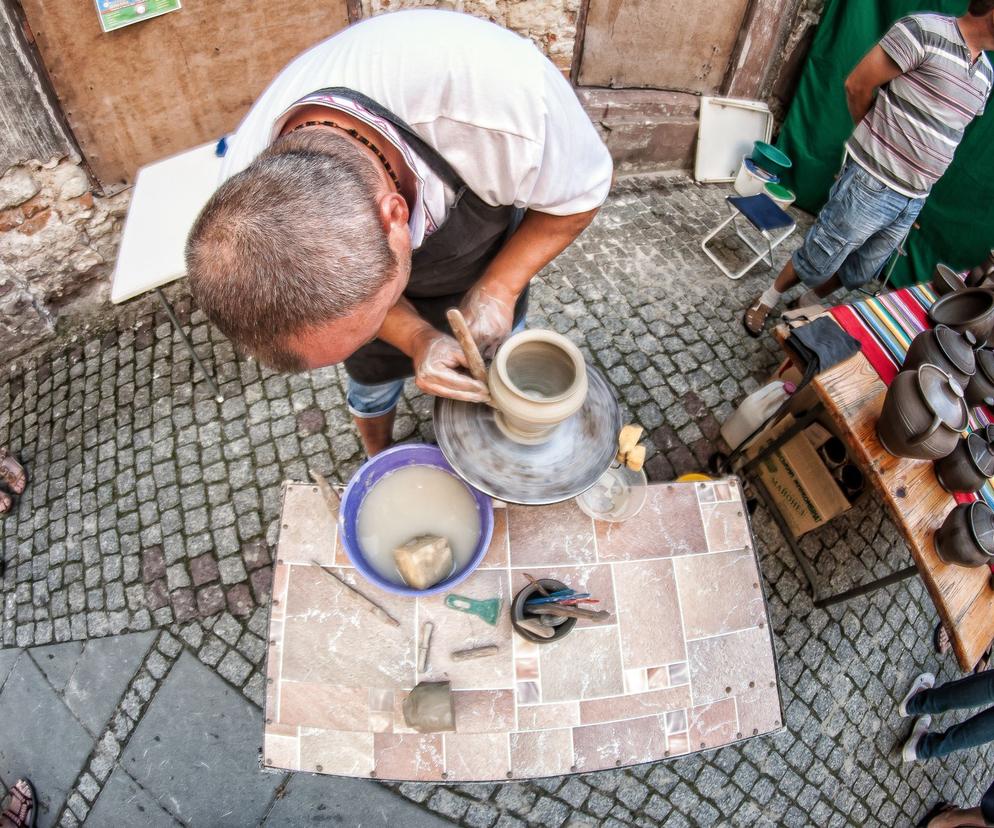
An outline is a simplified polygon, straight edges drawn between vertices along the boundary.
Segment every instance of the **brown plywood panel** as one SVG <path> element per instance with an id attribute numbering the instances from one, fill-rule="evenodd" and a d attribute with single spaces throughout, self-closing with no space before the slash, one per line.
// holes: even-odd
<path id="1" fill-rule="evenodd" d="M 585 86 L 630 87 L 647 87 L 713 94 L 720 89 L 750 0 L 721 0 L 715 3 L 688 3 L 683 0 L 590 0 L 578 83 Z"/>
<path id="2" fill-rule="evenodd" d="M 283 6 L 249 0 L 184 0 L 183 9 L 106 34 L 102 33 L 93 0 L 21 0 L 67 119 L 93 171 L 105 186 L 113 187 L 130 182 L 139 166 L 216 138 L 232 130 L 273 76 L 297 54 L 348 24 L 346 0 L 328 0 Z"/>

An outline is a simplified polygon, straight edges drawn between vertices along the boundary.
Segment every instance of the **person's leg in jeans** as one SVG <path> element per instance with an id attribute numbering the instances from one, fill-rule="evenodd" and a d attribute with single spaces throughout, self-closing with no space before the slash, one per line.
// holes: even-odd
<path id="1" fill-rule="evenodd" d="M 994 671 L 984 671 L 937 687 L 920 691 L 907 701 L 906 708 L 909 715 L 938 714 L 954 710 L 972 709 L 994 704 Z M 962 723 L 951 727 L 943 733 L 925 733 L 916 746 L 916 755 L 920 759 L 945 756 L 955 751 L 978 746 L 994 740 L 994 706 L 987 709 Z"/>
<path id="2" fill-rule="evenodd" d="M 816 221 L 807 234 L 801 247 L 796 250 L 771 287 L 754 300 L 743 316 L 743 323 L 749 335 L 760 336 L 769 315 L 780 301 L 782 293 L 800 281 L 824 298 L 846 280 L 842 270 L 852 256 L 859 256 L 860 249 L 877 235 L 899 220 L 908 206 L 909 200 L 873 177 L 854 162 L 849 161 L 830 192 L 828 201 L 819 213 Z"/>
<path id="3" fill-rule="evenodd" d="M 366 385 L 349 378 L 347 400 L 349 409 L 353 416 L 367 455 L 371 457 L 390 446 L 393 440 L 393 428 L 397 404 L 404 385 L 404 379 L 374 385 Z"/>

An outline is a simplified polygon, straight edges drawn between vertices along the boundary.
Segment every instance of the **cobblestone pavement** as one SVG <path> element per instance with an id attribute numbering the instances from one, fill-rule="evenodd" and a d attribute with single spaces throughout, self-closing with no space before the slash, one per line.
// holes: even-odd
<path id="1" fill-rule="evenodd" d="M 21 648 L 155 631 L 94 733 L 95 746 L 69 782 L 62 800 L 53 793 L 45 819 L 70 827 L 85 818 L 105 787 L 151 789 L 129 776 L 125 758 L 155 699 L 182 665 L 200 662 L 246 698 L 260 730 L 267 606 L 282 480 L 306 479 L 308 467 L 344 482 L 361 462 L 360 446 L 344 406 L 342 375 L 332 368 L 297 377 L 272 374 L 241 358 L 186 300 L 178 304 L 199 352 L 216 373 L 226 399 L 218 405 L 195 375 L 169 322 L 161 313 L 37 359 L 0 382 L 0 443 L 11 443 L 29 468 L 32 483 L 15 511 L 0 524 L 4 561 L 1 659 Z M 942 680 L 958 675 L 952 658 L 936 659 L 928 643 L 936 615 L 919 581 L 906 582 L 829 611 L 815 610 L 795 571 L 796 565 L 770 518 L 761 509 L 754 518 L 781 671 L 786 730 L 718 750 L 649 766 L 516 784 L 390 786 L 422 808 L 464 826 L 657 825 L 910 825 L 938 798 L 974 804 L 989 781 L 990 749 L 923 765 L 901 766 L 898 750 L 907 728 L 895 715 L 895 699 L 921 668 L 936 670 Z M 722 217 L 724 189 L 677 179 L 623 179 L 591 229 L 535 285 L 529 322 L 568 333 L 608 375 L 631 418 L 645 425 L 651 436 L 650 476 L 658 481 L 701 468 L 716 445 L 719 424 L 737 400 L 763 382 L 780 359 L 772 338 L 746 338 L 739 322 L 742 307 L 770 278 L 762 270 L 736 283 L 722 277 L 700 252 L 699 238 Z M 905 564 L 908 554 L 877 499 L 870 497 L 802 544 L 829 587 L 842 588 Z M 397 422 L 402 436 L 432 439 L 429 399 L 408 391 Z M 24 745 L 51 737 L 22 720 Z M 320 779 L 308 788 L 315 804 L 327 793 Z M 14 772 L 0 748 L 0 776 Z"/>

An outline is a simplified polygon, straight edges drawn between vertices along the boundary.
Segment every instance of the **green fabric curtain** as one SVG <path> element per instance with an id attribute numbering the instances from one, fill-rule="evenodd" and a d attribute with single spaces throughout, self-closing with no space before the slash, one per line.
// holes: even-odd
<path id="1" fill-rule="evenodd" d="M 828 0 L 797 90 L 777 144 L 795 162 L 788 183 L 796 193 L 798 206 L 815 214 L 822 207 L 842 161 L 844 144 L 854 128 L 845 101 L 844 82 L 849 72 L 897 19 L 912 12 L 933 11 L 957 16 L 964 13 L 966 0 Z M 907 247 L 909 255 L 900 259 L 894 271 L 894 284 L 903 285 L 928 280 L 935 263 L 942 261 L 960 270 L 979 264 L 994 245 L 994 96 L 983 115 L 969 127 L 950 168 L 933 189 L 919 219 L 920 228 L 912 231 Z"/>

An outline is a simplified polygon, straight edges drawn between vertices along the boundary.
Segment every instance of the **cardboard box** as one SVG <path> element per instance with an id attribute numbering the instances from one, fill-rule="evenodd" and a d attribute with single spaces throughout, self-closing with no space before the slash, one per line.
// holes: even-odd
<path id="1" fill-rule="evenodd" d="M 850 508 L 850 504 L 807 436 L 807 430 L 793 438 L 762 462 L 756 470 L 770 496 L 774 506 L 781 514 L 795 538 L 821 526 Z M 757 437 L 744 453 L 751 460 L 764 448 L 793 426 L 795 419 L 789 415 Z"/>

